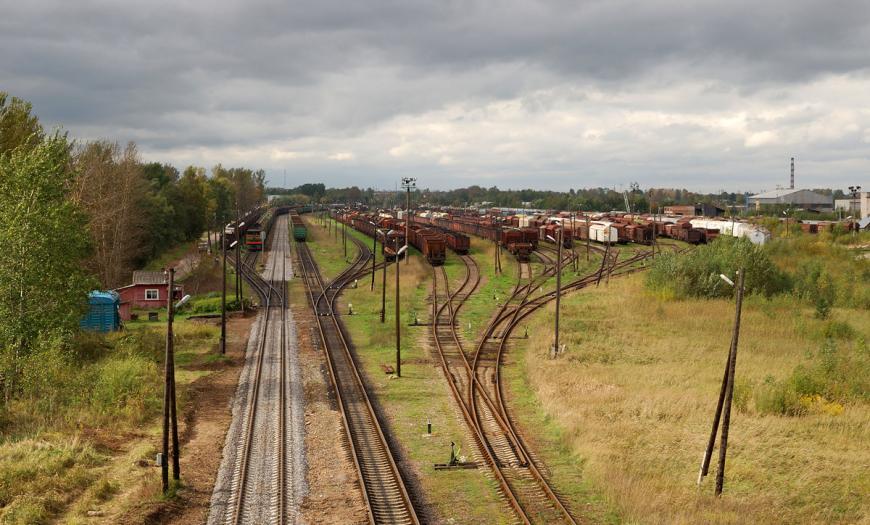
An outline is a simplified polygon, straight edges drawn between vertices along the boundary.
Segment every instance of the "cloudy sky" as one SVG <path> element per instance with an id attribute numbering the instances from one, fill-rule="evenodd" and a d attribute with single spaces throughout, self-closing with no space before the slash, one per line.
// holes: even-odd
<path id="1" fill-rule="evenodd" d="M 274 184 L 310 182 L 390 188 L 400 176 L 416 176 L 421 187 L 446 188 L 472 184 L 560 189 L 595 186 L 673 186 L 701 190 L 762 190 L 788 183 L 789 156 L 796 156 L 798 186 L 842 187 L 857 183 L 870 187 L 870 2 L 865 0 L 665 1 L 509 1 L 397 0 L 274 2 L 0 0 L 0 89 L 31 101 L 44 125 L 61 125 L 75 137 L 137 142 L 144 158 L 176 164 L 245 166 L 265 169 Z"/>

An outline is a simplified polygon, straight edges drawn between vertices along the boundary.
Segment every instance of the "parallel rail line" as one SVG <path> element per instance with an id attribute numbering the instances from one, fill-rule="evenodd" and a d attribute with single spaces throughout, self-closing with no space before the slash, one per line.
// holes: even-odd
<path id="1" fill-rule="evenodd" d="M 310 302 L 315 314 L 329 369 L 352 457 L 361 483 L 361 488 L 371 523 L 419 525 L 419 520 L 405 484 L 383 432 L 367 393 L 353 356 L 342 324 L 337 317 L 335 299 L 345 287 L 356 278 L 372 269 L 364 267 L 371 256 L 370 250 L 351 235 L 349 239 L 358 247 L 358 254 L 352 263 L 327 285 L 323 279 L 307 245 L 303 243 L 296 244 L 299 259 Z"/>
<path id="2" fill-rule="evenodd" d="M 286 478 L 287 460 L 286 447 L 287 439 L 286 420 L 287 388 L 286 371 L 287 365 L 286 302 L 286 253 L 288 246 L 286 235 L 275 239 L 274 233 L 271 237 L 272 247 L 277 240 L 281 250 L 272 250 L 272 257 L 277 257 L 280 252 L 282 260 L 281 279 L 275 280 L 278 264 L 273 264 L 269 280 L 263 279 L 254 267 L 258 253 L 249 253 L 240 264 L 241 275 L 245 278 L 258 294 L 265 309 L 257 347 L 253 390 L 248 400 L 245 425 L 240 446 L 241 452 L 240 464 L 238 469 L 231 523 L 238 524 L 247 522 L 246 515 L 250 509 L 246 508 L 246 498 L 248 494 L 249 470 L 258 419 L 258 406 L 267 342 L 269 338 L 269 326 L 275 306 L 280 310 L 280 347 L 278 363 L 279 369 L 279 419 L 277 433 L 278 450 L 275 476 L 278 502 L 276 511 L 278 524 L 283 525 L 287 518 L 287 503 Z"/>

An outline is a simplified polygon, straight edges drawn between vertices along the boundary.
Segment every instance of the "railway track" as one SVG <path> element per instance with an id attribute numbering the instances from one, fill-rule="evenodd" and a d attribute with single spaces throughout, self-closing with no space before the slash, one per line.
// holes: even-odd
<path id="1" fill-rule="evenodd" d="M 480 280 L 479 268 L 472 257 L 461 256 L 467 270 L 462 284 L 452 292 L 444 267 L 433 268 L 434 276 L 432 323 L 433 340 L 450 388 L 470 429 L 480 454 L 492 470 L 501 493 L 522 523 L 576 523 L 546 482 L 536 478 L 533 472 L 536 467 L 528 458 L 528 453 L 514 431 L 504 409 L 500 391 L 494 388 L 492 373 L 498 370 L 497 363 L 487 363 L 485 372 L 479 351 L 468 357 L 457 329 L 458 313 L 466 299 L 476 290 Z M 552 273 L 549 269 L 522 286 L 519 281 L 511 297 L 531 293 L 539 281 L 545 279 Z"/>
<path id="2" fill-rule="evenodd" d="M 258 273 L 255 268 L 258 253 L 248 253 L 240 263 L 241 273 L 259 297 L 262 310 L 258 326 L 252 367 L 246 378 L 249 385 L 241 415 L 241 426 L 232 460 L 232 477 L 229 487 L 228 500 L 216 516 L 210 516 L 210 523 L 242 524 L 247 523 L 274 523 L 283 524 L 294 520 L 298 511 L 293 481 L 303 476 L 299 459 L 288 453 L 288 445 L 292 439 L 290 428 L 299 426 L 288 410 L 289 402 L 287 311 L 286 262 L 289 246 L 287 228 L 279 220 L 272 232 L 270 262 L 263 274 Z"/>
<path id="3" fill-rule="evenodd" d="M 450 387 L 483 458 L 493 471 L 501 492 L 522 523 L 577 523 L 571 511 L 547 479 L 543 466 L 526 445 L 506 408 L 500 370 L 508 339 L 521 320 L 556 297 L 555 291 L 533 295 L 556 273 L 557 250 L 547 247 L 535 253 L 546 268 L 536 277 L 520 270 L 520 275 L 529 274 L 525 283 L 520 277 L 511 295 L 497 311 L 471 355 L 464 349 L 457 330 L 457 317 L 463 303 L 479 284 L 479 268 L 472 257 L 462 256 L 466 269 L 465 281 L 454 291 L 450 291 L 450 283 L 443 268 L 434 268 L 432 327 L 433 340 Z M 568 283 L 563 288 L 563 294 L 601 280 L 601 276 L 626 269 L 649 255 L 643 253 L 618 263 L 619 252 L 600 249 L 603 264 L 597 271 Z M 577 255 L 567 250 L 563 253 L 562 268 L 566 268 Z"/>
<path id="4" fill-rule="evenodd" d="M 348 236 L 357 247 L 358 253 L 353 262 L 327 285 L 324 281 L 307 245 L 303 243 L 296 243 L 299 260 L 309 299 L 316 316 L 320 337 L 323 342 L 329 370 L 354 463 L 360 479 L 364 499 L 367 505 L 370 522 L 378 524 L 420 524 L 404 481 L 394 459 L 368 396 L 350 349 L 343 325 L 338 318 L 335 306 L 336 298 L 349 283 L 371 269 L 365 266 L 372 255 L 368 248 L 352 236 Z"/>

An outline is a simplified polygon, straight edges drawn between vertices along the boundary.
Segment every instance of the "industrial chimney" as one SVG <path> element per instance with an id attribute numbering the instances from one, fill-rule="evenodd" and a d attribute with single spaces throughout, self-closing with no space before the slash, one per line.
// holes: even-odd
<path id="1" fill-rule="evenodd" d="M 790 189 L 794 189 L 794 157 L 791 157 L 791 161 L 790 182 Z"/>

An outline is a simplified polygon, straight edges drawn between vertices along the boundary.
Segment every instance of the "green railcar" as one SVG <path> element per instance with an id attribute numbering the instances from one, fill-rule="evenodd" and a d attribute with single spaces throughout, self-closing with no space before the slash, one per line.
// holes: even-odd
<path id="1" fill-rule="evenodd" d="M 295 213 L 290 213 L 290 221 L 292 229 L 293 236 L 295 241 L 300 242 L 304 242 L 307 237 L 307 228 L 305 224 L 299 215 Z"/>

